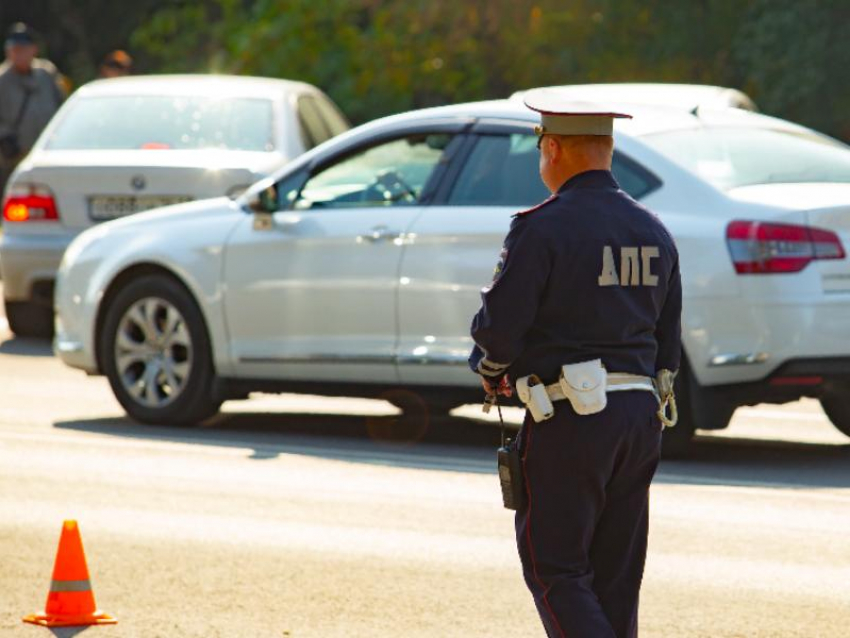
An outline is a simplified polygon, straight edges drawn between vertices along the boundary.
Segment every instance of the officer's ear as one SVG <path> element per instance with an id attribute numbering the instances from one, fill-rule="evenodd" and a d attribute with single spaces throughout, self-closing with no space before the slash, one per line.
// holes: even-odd
<path id="1" fill-rule="evenodd" d="M 547 157 L 550 162 L 557 163 L 565 152 L 560 137 L 556 135 L 548 135 L 543 139 L 547 149 Z"/>

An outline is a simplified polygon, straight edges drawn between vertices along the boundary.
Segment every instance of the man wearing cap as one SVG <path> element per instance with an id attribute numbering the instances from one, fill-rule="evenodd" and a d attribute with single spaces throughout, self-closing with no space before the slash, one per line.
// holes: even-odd
<path id="1" fill-rule="evenodd" d="M 526 500 L 516 512 L 517 543 L 525 577 L 548 636 L 579 638 L 633 637 L 637 635 L 638 599 L 647 548 L 649 486 L 659 461 L 662 423 L 669 424 L 666 405 L 672 398 L 672 381 L 680 359 L 681 286 L 675 241 L 656 217 L 621 190 L 612 174 L 613 120 L 627 115 L 589 104 L 569 104 L 560 98 L 555 88 L 529 91 L 524 103 L 539 114 L 540 177 L 552 194 L 545 202 L 514 216 L 494 280 L 482 293 L 482 307 L 473 319 L 471 333 L 476 345 L 469 360 L 488 394 L 511 395 L 514 387 L 528 409 L 519 440 Z"/>
<path id="2" fill-rule="evenodd" d="M 17 162 L 31 149 L 41 132 L 58 109 L 65 97 L 58 72 L 51 62 L 37 58 L 38 49 L 33 31 L 24 23 L 16 23 L 9 29 L 5 42 L 5 61 L 0 67 L 0 185 L 2 185 Z"/>

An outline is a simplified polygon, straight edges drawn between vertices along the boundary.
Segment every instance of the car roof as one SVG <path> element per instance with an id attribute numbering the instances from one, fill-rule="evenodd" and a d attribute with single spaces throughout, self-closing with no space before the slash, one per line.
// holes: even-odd
<path id="1" fill-rule="evenodd" d="M 97 80 L 87 83 L 76 92 L 83 96 L 169 95 L 180 96 L 207 96 L 211 97 L 232 96 L 255 98 L 280 99 L 283 94 L 294 92 L 317 91 L 316 87 L 303 82 L 272 78 L 215 74 L 181 74 L 177 75 L 143 75 Z"/>
<path id="2" fill-rule="evenodd" d="M 622 119 L 615 122 L 615 132 L 635 137 L 677 130 L 697 129 L 708 126 L 767 128 L 792 132 L 810 132 L 806 128 L 783 120 L 739 109 L 721 108 L 717 109 L 637 104 L 624 101 L 618 101 L 605 104 L 634 116 L 631 120 Z M 514 120 L 519 125 L 532 125 L 539 123 L 539 115 L 526 107 L 518 99 L 504 99 L 460 104 L 416 110 L 379 119 L 357 128 L 351 132 L 383 127 L 388 125 L 412 123 L 425 120 L 468 119 Z"/>
<path id="3" fill-rule="evenodd" d="M 711 85 L 668 83 L 600 83 L 590 84 L 564 85 L 550 88 L 556 88 L 572 98 L 592 100 L 617 100 L 635 103 L 657 104 L 691 108 L 699 106 L 716 108 L 733 107 L 753 111 L 759 110 L 748 95 L 736 89 Z M 526 91 L 517 91 L 509 98 L 521 100 Z"/>

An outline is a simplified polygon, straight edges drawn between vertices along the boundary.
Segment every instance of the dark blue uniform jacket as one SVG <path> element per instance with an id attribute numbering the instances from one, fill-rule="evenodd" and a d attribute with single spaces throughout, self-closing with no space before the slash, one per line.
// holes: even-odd
<path id="1" fill-rule="evenodd" d="M 680 359 L 681 285 L 677 251 L 672 237 L 657 217 L 622 191 L 610 171 L 594 170 L 573 177 L 553 196 L 538 206 L 514 216 L 492 284 L 482 291 L 483 305 L 472 321 L 471 333 L 476 345 L 469 359 L 472 369 L 494 380 L 508 372 L 512 381 L 534 372 L 548 384 L 557 380 L 561 365 L 601 358 L 609 372 L 626 372 L 654 377 L 658 369 L 678 370 Z"/>

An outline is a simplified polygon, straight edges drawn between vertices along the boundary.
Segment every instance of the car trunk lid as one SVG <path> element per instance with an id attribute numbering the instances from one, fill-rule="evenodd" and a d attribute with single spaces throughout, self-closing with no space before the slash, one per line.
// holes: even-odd
<path id="1" fill-rule="evenodd" d="M 54 195 L 61 223 L 67 228 L 82 229 L 99 222 L 170 204 L 225 195 L 248 186 L 272 169 L 268 153 L 238 152 L 158 150 L 131 150 L 127 151 L 53 151 L 40 153 L 20 177 L 20 181 L 47 186 Z"/>

